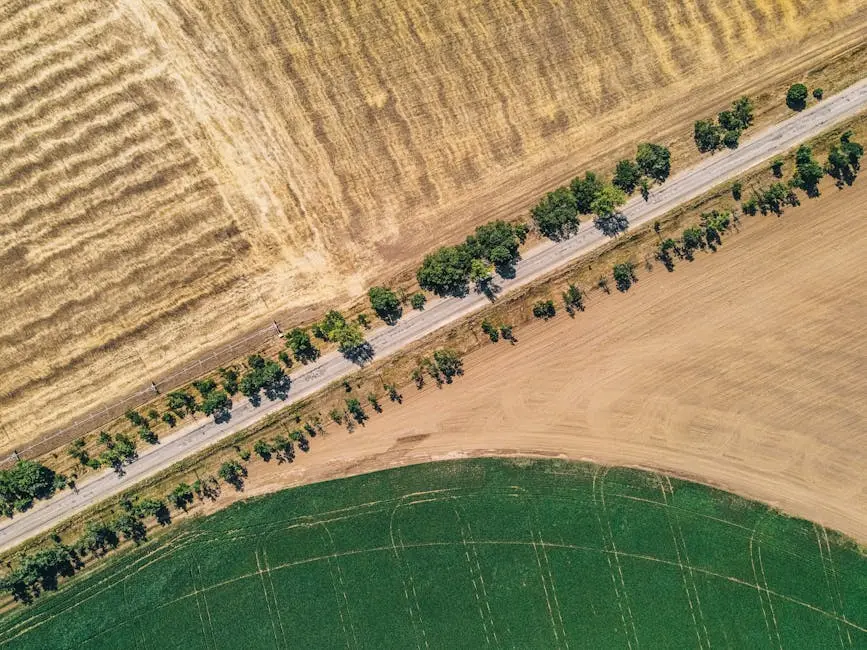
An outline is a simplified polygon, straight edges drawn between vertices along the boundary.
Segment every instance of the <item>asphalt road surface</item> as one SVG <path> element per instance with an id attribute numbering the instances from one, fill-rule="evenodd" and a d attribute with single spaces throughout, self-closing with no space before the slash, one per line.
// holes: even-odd
<path id="1" fill-rule="evenodd" d="M 143 450 L 138 460 L 126 467 L 126 474 L 121 477 L 109 470 L 83 481 L 76 492 L 67 490 L 0 525 L 0 550 L 5 550 L 51 528 L 63 520 L 161 470 L 184 457 L 202 450 L 217 441 L 300 399 L 307 397 L 358 369 L 356 365 L 336 353 L 330 353 L 291 375 L 291 386 L 287 399 L 270 402 L 265 398 L 259 407 L 253 407 L 246 398 L 236 397 L 229 422 L 218 424 L 202 417 L 161 440 L 160 444 Z M 783 122 L 757 133 L 735 150 L 717 153 L 672 177 L 661 187 L 653 189 L 648 203 L 636 196 L 623 209 L 632 228 L 641 225 L 698 196 L 810 138 L 867 108 L 867 78 Z M 385 326 L 372 331 L 367 338 L 378 360 L 488 304 L 488 297 L 472 291 L 467 297 L 430 300 L 422 312 L 410 310 L 395 326 Z M 515 275 L 512 279 L 494 278 L 500 295 L 532 282 L 607 242 L 608 238 L 586 221 L 572 238 L 557 243 L 545 242 L 526 252 L 515 266 Z"/>

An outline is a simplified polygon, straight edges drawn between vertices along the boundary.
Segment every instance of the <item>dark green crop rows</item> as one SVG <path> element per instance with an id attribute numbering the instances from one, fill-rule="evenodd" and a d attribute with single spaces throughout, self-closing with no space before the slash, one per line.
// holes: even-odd
<path id="1" fill-rule="evenodd" d="M 764 507 L 709 488 L 648 473 L 553 461 L 474 460 L 415 466 L 295 489 L 239 504 L 216 515 L 186 524 L 163 538 L 107 561 L 96 571 L 0 619 L 0 643 L 14 648 L 168 648 L 349 647 L 690 648 L 800 648 L 867 647 L 867 561 L 854 545 L 813 524 L 780 516 Z"/>

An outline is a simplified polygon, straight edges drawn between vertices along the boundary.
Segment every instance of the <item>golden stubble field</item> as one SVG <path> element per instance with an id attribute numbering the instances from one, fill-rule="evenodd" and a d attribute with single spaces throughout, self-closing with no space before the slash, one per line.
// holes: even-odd
<path id="1" fill-rule="evenodd" d="M 216 344 L 267 322 L 278 312 L 299 318 L 359 294 L 371 280 L 413 264 L 423 251 L 490 217 L 521 215 L 542 191 L 589 161 L 611 156 L 612 145 L 630 151 L 639 139 L 652 137 L 688 142 L 690 119 L 717 111 L 737 93 L 783 83 L 794 70 L 807 70 L 865 40 L 867 2 L 775 0 L 561 2 L 263 2 L 219 0 L 13 0 L 0 7 L 0 415 L 3 446 L 24 441 L 165 374 Z"/>
<path id="2" fill-rule="evenodd" d="M 744 232 L 728 235 L 718 253 L 699 255 L 693 263 L 682 262 L 669 274 L 658 263 L 651 272 L 638 268 L 639 280 L 627 294 L 591 292 L 586 311 L 571 319 L 561 312 L 551 321 L 517 329 L 518 345 L 490 344 L 466 357 L 466 375 L 444 389 L 405 387 L 403 405 L 384 404 L 384 411 L 351 433 L 332 427 L 290 466 L 256 462 L 242 494 L 224 490 L 224 502 L 285 487 L 413 463 L 480 455 L 543 455 L 657 469 L 714 485 L 775 506 L 867 542 L 867 356 L 863 325 L 867 320 L 867 290 L 861 269 L 867 238 L 867 181 L 859 178 L 854 187 L 838 192 L 829 184 L 823 198 L 786 211 L 783 217 L 744 217 Z"/>

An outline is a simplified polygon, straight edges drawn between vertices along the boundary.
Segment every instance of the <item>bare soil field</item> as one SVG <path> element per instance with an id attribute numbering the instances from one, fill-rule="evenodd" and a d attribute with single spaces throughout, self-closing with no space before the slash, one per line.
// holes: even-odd
<path id="1" fill-rule="evenodd" d="M 350 300 L 376 278 L 414 262 L 423 251 L 487 218 L 523 214 L 543 190 L 592 162 L 609 161 L 649 136 L 672 143 L 677 161 L 688 161 L 690 120 L 716 112 L 740 92 L 772 93 L 758 120 L 773 120 L 783 113 L 779 91 L 799 73 L 832 92 L 863 72 L 856 49 L 867 33 L 867 1 L 721 0 L 716 2 L 518 3 L 298 3 L 179 0 L 14 0 L 0 8 L 0 308 L 0 429 L 6 445 L 24 441 L 152 380 L 217 344 L 281 315 L 302 320 L 324 304 Z"/>
<path id="2" fill-rule="evenodd" d="M 867 374 L 867 345 L 860 333 L 867 318 L 867 289 L 863 281 L 863 252 L 867 243 L 867 185 L 860 181 L 842 193 L 828 187 L 822 199 L 788 211 L 783 217 L 746 217 L 748 233 L 729 237 L 718 253 L 699 256 L 694 263 L 681 262 L 671 275 L 657 265 L 651 273 L 639 270 L 640 280 L 627 294 L 592 292 L 586 312 L 519 329 L 517 345 L 492 344 L 466 357 L 466 376 L 443 388 L 405 389 L 403 406 L 389 405 L 352 434 L 340 429 L 316 440 L 309 455 L 301 455 L 292 466 L 257 463 L 242 494 L 226 490 L 215 508 L 237 499 L 286 487 L 411 463 L 479 455 L 541 455 L 659 469 L 757 499 L 867 542 Z"/>

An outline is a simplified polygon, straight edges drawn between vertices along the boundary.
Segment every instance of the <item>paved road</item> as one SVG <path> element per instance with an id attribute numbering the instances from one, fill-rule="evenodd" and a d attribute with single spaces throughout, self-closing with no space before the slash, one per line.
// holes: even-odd
<path id="1" fill-rule="evenodd" d="M 0 550 L 10 548 L 50 528 L 70 516 L 101 500 L 118 493 L 144 478 L 153 475 L 181 458 L 202 450 L 217 441 L 300 399 L 305 398 L 356 370 L 356 366 L 335 352 L 322 356 L 319 361 L 292 374 L 292 387 L 286 400 L 263 403 L 256 409 L 244 398 L 236 398 L 230 422 L 221 424 L 202 418 L 163 438 L 161 444 L 144 451 L 138 460 L 127 468 L 126 476 L 120 477 L 109 471 L 94 476 L 81 485 L 76 493 L 67 491 L 0 525 Z M 624 212 L 633 227 L 659 217 L 673 208 L 702 194 L 730 179 L 867 108 L 867 78 L 785 121 L 754 135 L 736 150 L 718 153 L 705 159 L 701 163 L 674 176 L 660 188 L 654 190 L 648 203 L 637 197 L 625 205 Z M 485 295 L 472 293 L 466 297 L 430 300 L 423 312 L 411 311 L 394 326 L 377 328 L 367 336 L 377 358 L 382 358 L 488 304 Z M 534 281 L 607 242 L 607 238 L 588 222 L 583 224 L 576 235 L 560 243 L 546 242 L 526 252 L 516 266 L 515 278 L 496 279 L 501 295 Z"/>

